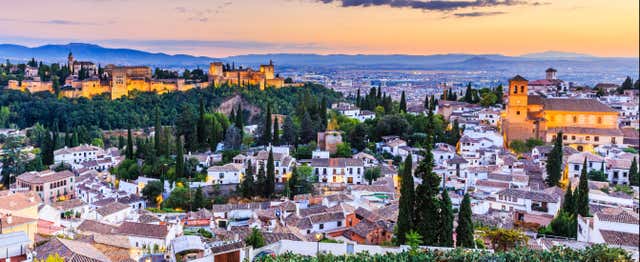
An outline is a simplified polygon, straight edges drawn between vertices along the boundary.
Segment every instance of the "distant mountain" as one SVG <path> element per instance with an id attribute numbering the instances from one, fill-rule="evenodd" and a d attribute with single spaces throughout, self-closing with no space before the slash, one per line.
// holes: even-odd
<path id="1" fill-rule="evenodd" d="M 52 62 L 66 62 L 68 53 L 72 52 L 76 60 L 91 61 L 104 65 L 108 64 L 129 65 L 145 65 L 169 68 L 183 68 L 206 67 L 211 61 L 221 61 L 238 65 L 254 67 L 258 65 L 268 63 L 271 59 L 281 69 L 325 68 L 330 70 L 350 68 L 355 69 L 426 69 L 487 70 L 526 69 L 532 66 L 544 68 L 551 66 L 557 67 L 565 65 L 569 67 L 577 63 L 596 62 L 609 66 L 628 65 L 635 66 L 638 62 L 637 58 L 614 58 L 596 57 L 583 54 L 549 51 L 518 56 L 508 56 L 497 54 L 447 54 L 425 55 L 403 55 L 399 54 L 385 55 L 356 55 L 334 54 L 327 55 L 311 54 L 289 54 L 285 53 L 265 54 L 253 54 L 216 58 L 183 54 L 173 55 L 162 53 L 154 53 L 131 49 L 121 48 L 108 48 L 93 44 L 79 43 L 71 43 L 63 45 L 47 45 L 36 47 L 28 47 L 10 44 L 0 44 L 0 61 L 7 59 L 14 61 L 26 61 L 34 58 L 39 61 Z"/>
<path id="2" fill-rule="evenodd" d="M 532 53 L 521 55 L 520 57 L 536 59 L 585 59 L 596 58 L 596 57 L 588 54 L 576 53 L 569 52 L 553 51 L 546 51 L 544 52 Z"/>
<path id="3" fill-rule="evenodd" d="M 77 43 L 72 43 L 64 45 L 46 45 L 32 48 L 18 45 L 4 44 L 0 44 L 0 58 L 14 60 L 29 60 L 32 58 L 49 62 L 65 62 L 70 51 L 76 59 L 84 61 L 86 60 L 104 64 L 111 64 L 134 65 L 144 64 L 149 65 L 166 65 L 189 66 L 196 64 L 206 64 L 215 59 L 210 57 L 185 55 L 181 54 L 175 55 L 170 55 L 162 53 L 152 53 L 133 49 L 115 48 L 107 48 L 93 44 Z"/>

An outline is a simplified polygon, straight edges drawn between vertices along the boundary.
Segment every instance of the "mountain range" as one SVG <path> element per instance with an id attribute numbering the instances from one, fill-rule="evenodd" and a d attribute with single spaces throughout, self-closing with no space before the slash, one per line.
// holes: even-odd
<path id="1" fill-rule="evenodd" d="M 102 64 L 135 65 L 144 65 L 166 67 L 183 67 L 187 68 L 208 65 L 212 60 L 251 66 L 266 63 L 271 60 L 284 68 L 311 67 L 362 68 L 394 69 L 485 69 L 490 68 L 494 69 L 509 68 L 515 65 L 541 65 L 571 64 L 576 63 L 581 64 L 594 62 L 615 64 L 619 63 L 637 65 L 638 59 L 634 58 L 597 57 L 584 54 L 548 51 L 517 56 L 508 56 L 497 54 L 447 54 L 425 55 L 356 55 L 334 54 L 327 55 L 311 54 L 289 54 L 285 53 L 267 54 L 250 54 L 217 58 L 182 54 L 173 55 L 162 53 L 153 53 L 139 50 L 122 48 L 108 48 L 93 44 L 79 43 L 72 43 L 63 45 L 46 45 L 35 47 L 29 47 L 11 44 L 0 44 L 0 59 L 8 59 L 12 61 L 25 61 L 34 58 L 39 61 L 52 62 L 65 62 L 69 52 L 72 52 L 75 58 L 83 61 L 87 60 Z"/>

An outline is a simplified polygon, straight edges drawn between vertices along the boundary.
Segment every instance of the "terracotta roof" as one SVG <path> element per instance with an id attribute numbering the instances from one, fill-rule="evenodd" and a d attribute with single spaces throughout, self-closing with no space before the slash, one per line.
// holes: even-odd
<path id="1" fill-rule="evenodd" d="M 598 216 L 599 220 L 604 221 L 620 223 L 631 224 L 639 224 L 639 219 L 638 214 L 624 209 L 618 208 L 605 208 L 595 214 Z"/>
<path id="2" fill-rule="evenodd" d="M 529 81 L 523 77 L 519 75 L 517 75 L 515 76 L 514 77 L 509 80 L 511 81 Z"/>
<path id="3" fill-rule="evenodd" d="M 24 181 L 28 183 L 35 183 L 39 184 L 62 180 L 75 175 L 67 170 L 62 171 L 58 172 L 47 170 L 48 171 L 37 172 L 35 171 L 24 173 L 18 176 L 17 179 Z"/>
<path id="4" fill-rule="evenodd" d="M 309 216 L 309 220 L 310 218 L 312 224 L 323 223 L 344 220 L 345 217 L 343 212 L 335 212 L 333 213 L 325 213 L 313 215 Z"/>
<path id="5" fill-rule="evenodd" d="M 22 192 L 12 193 L 6 190 L 7 194 L 0 196 L 0 210 L 15 211 L 20 210 L 34 206 L 38 206 L 41 201 L 40 197 L 35 193 L 30 191 L 28 192 Z"/>
<path id="6" fill-rule="evenodd" d="M 168 229 L 167 225 L 163 225 L 147 224 L 132 222 L 125 221 L 117 228 L 116 232 L 123 235 L 143 237 L 149 238 L 164 239 L 168 233 Z"/>
<path id="7" fill-rule="evenodd" d="M 107 216 L 126 209 L 130 207 L 128 205 L 117 202 L 112 202 L 100 208 L 98 208 L 96 212 L 102 216 Z"/>
<path id="8" fill-rule="evenodd" d="M 477 181 L 476 182 L 476 186 L 480 187 L 481 186 L 487 187 L 504 188 L 509 188 L 510 184 L 511 183 L 494 181 L 484 180 L 479 180 Z"/>
<path id="9" fill-rule="evenodd" d="M 227 243 L 211 247 L 211 250 L 214 255 L 216 254 L 223 253 L 234 250 L 243 248 L 246 246 L 245 245 L 244 241 L 235 241 L 237 242 Z"/>
<path id="10" fill-rule="evenodd" d="M 112 234 L 117 228 L 117 227 L 107 224 L 98 222 L 98 221 L 86 219 L 76 228 L 79 231 L 83 232 L 87 232 L 103 234 Z"/>
<path id="11" fill-rule="evenodd" d="M 591 135 L 612 136 L 623 136 L 622 130 L 615 128 L 616 129 L 595 128 L 573 127 L 557 127 L 555 128 L 550 128 L 546 131 L 549 133 L 556 133 L 561 131 L 565 134 L 582 134 Z"/>
<path id="12" fill-rule="evenodd" d="M 631 233 L 614 231 L 604 230 L 601 229 L 600 232 L 603 238 L 606 243 L 611 245 L 628 246 L 637 248 L 639 243 L 640 243 L 640 239 L 639 234 L 635 234 Z"/>
<path id="13" fill-rule="evenodd" d="M 536 201 L 547 202 L 559 202 L 559 198 L 553 196 L 545 192 L 532 191 L 517 189 L 505 189 L 497 193 L 500 195 L 502 195 L 514 197 L 518 198 L 529 199 Z"/>
<path id="14" fill-rule="evenodd" d="M 239 164 L 230 163 L 222 166 L 212 166 L 207 169 L 207 171 L 212 172 L 240 172 L 241 170 L 241 165 Z"/>
<path id="15" fill-rule="evenodd" d="M 35 258 L 42 260 L 44 260 L 50 255 L 57 253 L 68 262 L 110 262 L 111 260 L 101 252 L 89 244 L 84 242 L 55 238 L 36 248 L 36 253 Z"/>
<path id="16" fill-rule="evenodd" d="M 331 202 L 336 202 L 341 201 L 339 202 L 346 201 L 353 201 L 353 198 L 347 195 L 342 193 L 337 193 L 339 194 L 335 194 L 327 196 L 326 199 Z"/>
<path id="17" fill-rule="evenodd" d="M 568 157 L 568 163 L 578 164 L 583 164 L 585 159 L 586 158 L 588 162 L 604 162 L 604 158 L 600 156 L 593 154 L 589 152 L 579 152 L 581 153 L 574 154 Z"/>
<path id="18" fill-rule="evenodd" d="M 617 111 L 595 99 L 576 99 L 554 98 L 545 98 L 544 101 L 544 110 L 549 111 L 561 111 L 584 112 L 608 112 L 617 113 Z"/>
<path id="19" fill-rule="evenodd" d="M 70 199 L 70 200 L 55 202 L 51 204 L 54 208 L 61 210 L 67 210 L 85 205 L 87 204 L 80 199 Z"/>

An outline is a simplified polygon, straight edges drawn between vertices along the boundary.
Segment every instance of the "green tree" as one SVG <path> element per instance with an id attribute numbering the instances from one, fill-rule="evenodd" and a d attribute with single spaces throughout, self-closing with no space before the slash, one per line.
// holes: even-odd
<path id="1" fill-rule="evenodd" d="M 310 116 L 308 112 L 305 112 L 302 118 L 300 125 L 300 143 L 306 144 L 312 141 L 315 141 L 316 135 L 316 133 L 313 127 L 313 123 Z"/>
<path id="2" fill-rule="evenodd" d="M 275 171 L 273 153 L 271 149 L 270 149 L 267 162 L 266 178 L 265 187 L 265 192 L 264 196 L 267 197 L 272 197 L 275 191 Z"/>
<path id="3" fill-rule="evenodd" d="M 406 244 L 410 247 L 409 254 L 413 256 L 417 256 L 419 253 L 419 247 L 422 243 L 422 236 L 414 230 L 411 230 L 405 234 Z"/>
<path id="4" fill-rule="evenodd" d="M 240 188 L 242 197 L 246 198 L 250 198 L 255 195 L 254 194 L 255 187 L 254 176 L 254 172 L 251 160 L 248 160 L 247 165 Z"/>
<path id="5" fill-rule="evenodd" d="M 336 152 L 333 157 L 337 157 L 348 158 L 352 156 L 352 151 L 350 144 L 346 142 L 342 143 L 340 143 L 337 145 Z"/>
<path id="6" fill-rule="evenodd" d="M 503 97 L 504 93 L 503 92 L 503 87 L 501 83 L 495 90 L 496 99 L 496 103 L 499 104 L 503 104 Z"/>
<path id="7" fill-rule="evenodd" d="M 592 170 L 587 173 L 588 180 L 604 182 L 607 182 L 608 180 L 606 175 L 603 171 L 599 170 Z"/>
<path id="8" fill-rule="evenodd" d="M 439 221 L 441 225 L 440 229 L 439 240 L 439 246 L 452 247 L 453 245 L 453 223 L 454 217 L 452 209 L 452 204 L 450 199 L 446 188 L 443 188 L 441 196 L 440 207 L 440 219 Z"/>
<path id="9" fill-rule="evenodd" d="M 125 140 L 123 136 L 118 136 L 118 149 L 123 149 L 125 146 Z"/>
<path id="10" fill-rule="evenodd" d="M 494 105 L 498 100 L 495 94 L 493 93 L 483 93 L 480 100 L 480 105 L 487 107 Z"/>
<path id="11" fill-rule="evenodd" d="M 576 204 L 575 209 L 576 207 L 576 213 L 584 217 L 590 216 L 589 207 L 589 191 L 587 175 L 587 159 L 585 158 L 581 172 L 579 183 L 577 191 Z"/>
<path id="12" fill-rule="evenodd" d="M 426 245 L 436 245 L 440 242 L 439 238 L 441 230 L 441 226 L 438 222 L 441 218 L 439 212 L 440 205 L 437 196 L 439 192 L 439 187 L 441 180 L 439 176 L 433 172 L 434 159 L 431 150 L 431 142 L 428 142 L 424 152 L 426 152 L 425 157 L 420 163 L 416 169 L 416 176 L 422 177 L 422 183 L 418 186 L 416 194 L 416 207 L 414 219 L 418 220 L 417 227 L 417 231 L 422 235 Z"/>
<path id="13" fill-rule="evenodd" d="M 635 156 L 632 161 L 632 163 L 629 169 L 629 174 L 630 184 L 634 186 L 636 186 L 640 185 L 640 176 L 638 170 L 638 164 L 637 159 Z"/>
<path id="14" fill-rule="evenodd" d="M 456 246 L 461 247 L 470 248 L 474 248 L 474 227 L 472 219 L 472 213 L 470 199 L 468 192 L 464 197 L 461 203 L 460 210 L 458 214 L 458 224 L 456 228 Z"/>
<path id="15" fill-rule="evenodd" d="M 207 208 L 210 206 L 209 205 L 201 187 L 197 187 L 196 192 L 195 191 L 191 206 L 192 211 L 196 211 L 202 208 Z"/>
<path id="16" fill-rule="evenodd" d="M 263 145 L 267 145 L 271 143 L 272 135 L 272 121 L 271 106 L 267 105 L 264 122 L 263 131 L 261 138 L 261 144 Z"/>
<path id="17" fill-rule="evenodd" d="M 574 194 L 572 190 L 571 182 L 570 181 L 565 192 L 561 209 L 569 213 L 570 214 L 575 214 L 575 203 Z"/>
<path id="18" fill-rule="evenodd" d="M 245 240 L 245 243 L 250 246 L 251 246 L 255 249 L 257 249 L 264 246 L 265 245 L 265 241 L 262 232 L 258 229 L 254 227 L 254 228 L 251 229 L 251 233 L 249 235 Z"/>
<path id="19" fill-rule="evenodd" d="M 562 132 L 558 132 L 555 140 L 554 145 L 547 157 L 547 163 L 546 168 L 547 176 L 545 181 L 548 186 L 558 186 L 562 175 L 563 155 L 563 146 L 562 142 L 563 136 Z"/>
<path id="20" fill-rule="evenodd" d="M 509 143 L 509 148 L 510 148 L 514 151 L 519 154 L 522 154 L 528 152 L 528 149 L 526 143 L 521 140 L 512 140 L 510 144 Z"/>
<path id="21" fill-rule="evenodd" d="M 280 145 L 280 136 L 279 123 L 277 118 L 276 118 L 273 123 L 273 133 L 272 144 L 278 146 L 276 145 Z"/>
<path id="22" fill-rule="evenodd" d="M 176 178 L 183 178 L 184 176 L 185 169 L 184 156 L 184 150 L 183 139 L 181 136 L 177 138 L 176 143 L 176 155 L 175 174 Z"/>
<path id="23" fill-rule="evenodd" d="M 375 167 L 371 168 L 368 168 L 365 172 L 364 177 L 369 183 L 370 186 L 374 180 L 375 182 L 381 175 L 381 171 L 380 167 Z"/>
<path id="24" fill-rule="evenodd" d="M 470 81 L 467 85 L 465 93 L 463 100 L 464 102 L 471 103 L 473 102 L 472 91 L 471 85 Z"/>
<path id="25" fill-rule="evenodd" d="M 155 151 L 157 156 L 159 156 L 161 151 L 162 151 L 161 146 L 161 137 L 162 129 L 160 121 L 160 111 L 158 107 L 156 106 L 154 114 L 154 145 Z"/>
<path id="26" fill-rule="evenodd" d="M 425 97 L 424 102 L 424 106 L 425 110 L 430 110 L 431 106 L 430 108 L 429 97 L 428 93 Z"/>
<path id="27" fill-rule="evenodd" d="M 406 113 L 407 111 L 407 105 L 405 96 L 405 92 L 403 91 L 402 90 L 401 97 L 399 104 L 399 107 L 400 113 Z"/>
<path id="28" fill-rule="evenodd" d="M 400 179 L 400 191 L 399 210 L 396 227 L 397 244 L 406 244 L 406 235 L 414 226 L 414 217 L 413 217 L 415 201 L 415 194 L 414 181 L 412 173 L 412 158 L 410 153 L 405 160 Z"/>
<path id="29" fill-rule="evenodd" d="M 366 141 L 367 133 L 366 124 L 362 123 L 358 123 L 354 128 L 349 134 L 349 141 L 352 146 L 359 151 L 361 151 L 365 149 L 367 145 L 367 139 Z"/>
<path id="30" fill-rule="evenodd" d="M 156 200 L 159 195 L 163 192 L 163 186 L 162 182 L 158 181 L 150 181 L 142 190 L 142 194 L 143 198 L 150 202 L 154 204 L 157 204 Z"/>
<path id="31" fill-rule="evenodd" d="M 10 113 L 10 108 L 7 106 L 4 106 L 0 107 L 0 128 L 6 128 L 11 112 Z"/>
<path id="32" fill-rule="evenodd" d="M 133 145 L 133 141 L 132 137 L 131 128 L 128 128 L 127 131 L 127 138 L 126 155 L 125 153 L 126 159 L 134 159 Z"/>
<path id="33" fill-rule="evenodd" d="M 281 139 L 281 143 L 285 145 L 291 145 L 295 144 L 297 135 L 296 128 L 291 117 L 287 116 L 284 121 L 282 129 L 283 129 L 283 133 L 280 139 Z"/>

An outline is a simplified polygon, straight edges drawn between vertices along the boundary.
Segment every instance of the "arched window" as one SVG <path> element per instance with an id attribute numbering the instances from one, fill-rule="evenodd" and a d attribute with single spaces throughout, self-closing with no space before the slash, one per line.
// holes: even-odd
<path id="1" fill-rule="evenodd" d="M 517 94 L 518 93 L 518 89 L 516 85 L 514 88 L 514 94 Z"/>
<path id="2" fill-rule="evenodd" d="M 520 88 L 520 92 L 523 93 L 524 93 L 524 86 L 521 86 Z"/>

